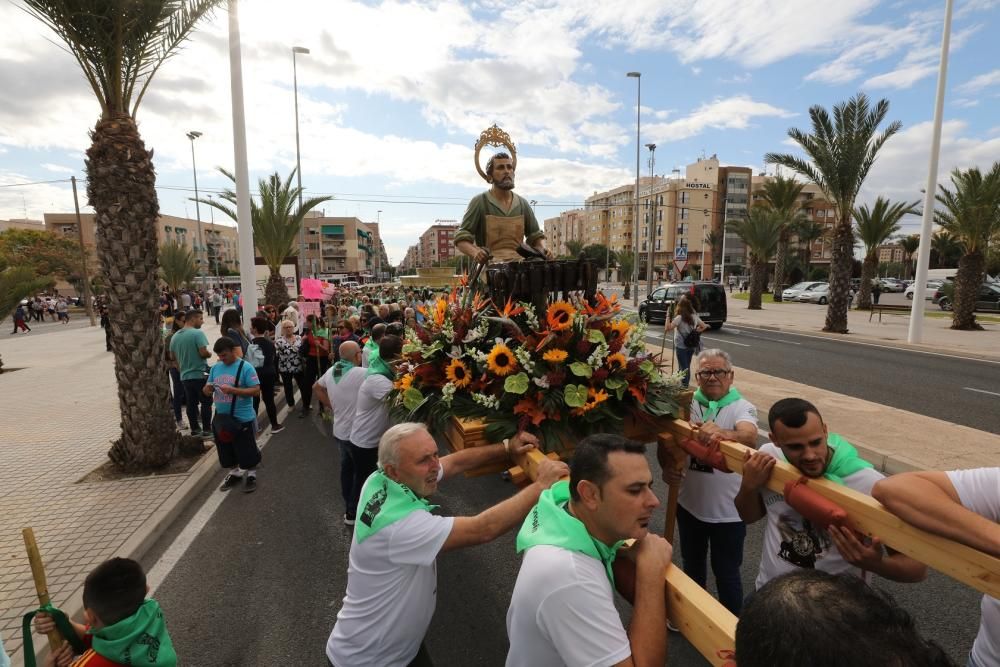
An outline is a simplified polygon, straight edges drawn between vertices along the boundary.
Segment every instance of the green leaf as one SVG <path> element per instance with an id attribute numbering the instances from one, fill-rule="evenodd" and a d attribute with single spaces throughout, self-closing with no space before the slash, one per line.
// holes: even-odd
<path id="1" fill-rule="evenodd" d="M 529 385 L 529 378 L 527 374 L 523 372 L 507 377 L 504 383 L 504 391 L 508 393 L 520 395 L 525 393 L 528 389 Z"/>
<path id="2" fill-rule="evenodd" d="M 656 365 L 651 361 L 647 359 L 640 364 L 639 368 L 641 372 L 650 377 L 654 375 L 656 371 Z"/>
<path id="3" fill-rule="evenodd" d="M 567 385 L 564 389 L 564 399 L 567 406 L 572 407 L 581 407 L 586 403 L 587 397 L 587 387 L 583 385 Z"/>
<path id="4" fill-rule="evenodd" d="M 412 411 L 420 405 L 424 398 L 420 390 L 411 387 L 403 393 L 403 402 L 405 408 Z"/>
<path id="5" fill-rule="evenodd" d="M 605 382 L 605 387 L 609 390 L 614 390 L 623 389 L 627 387 L 627 383 L 624 379 L 618 378 L 608 378 Z"/>
<path id="6" fill-rule="evenodd" d="M 569 367 L 571 372 L 575 375 L 580 377 L 591 378 L 593 371 L 587 363 L 583 362 L 573 362 Z"/>
<path id="7" fill-rule="evenodd" d="M 587 335 L 587 340 L 592 343 L 599 344 L 604 344 L 607 342 L 603 332 L 598 329 L 589 329 Z"/>

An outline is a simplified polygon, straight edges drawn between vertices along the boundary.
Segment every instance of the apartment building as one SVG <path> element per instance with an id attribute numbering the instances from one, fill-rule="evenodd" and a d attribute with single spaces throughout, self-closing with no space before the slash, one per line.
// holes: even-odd
<path id="1" fill-rule="evenodd" d="M 350 277 L 362 282 L 371 282 L 378 279 L 381 258 L 385 252 L 377 231 L 377 223 L 367 223 L 356 217 L 326 217 L 323 211 L 311 211 L 304 220 L 305 250 L 303 254 L 304 272 L 308 277 Z"/>
<path id="2" fill-rule="evenodd" d="M 457 249 L 454 245 L 454 239 L 459 227 L 458 220 L 446 220 L 438 219 L 421 235 L 418 243 L 419 253 L 417 266 L 431 267 L 450 260 L 459 254 Z"/>
<path id="3" fill-rule="evenodd" d="M 819 223 L 824 226 L 825 232 L 819 238 L 809 242 L 809 248 L 801 247 L 802 252 L 808 251 L 811 266 L 829 265 L 832 257 L 832 232 L 837 220 L 837 209 L 835 204 L 827 200 L 820 187 L 812 183 L 806 183 L 799 197 L 799 201 L 802 212 L 808 220 Z M 759 175 L 752 178 L 752 203 L 760 201 L 765 183 L 775 178 L 771 175 Z M 793 236 L 791 241 L 797 248 L 800 244 L 798 238 Z"/>
<path id="4" fill-rule="evenodd" d="M 879 246 L 876 250 L 879 263 L 902 263 L 908 261 L 905 250 L 900 244 L 884 244 Z"/>
<path id="5" fill-rule="evenodd" d="M 402 261 L 399 266 L 399 270 L 404 273 L 409 274 L 413 272 L 416 268 L 420 266 L 420 246 L 416 244 L 409 247 Z"/>
<path id="6" fill-rule="evenodd" d="M 569 255 L 570 253 L 566 242 L 579 242 L 584 246 L 584 228 L 589 215 L 585 209 L 577 209 L 569 211 L 564 211 L 557 217 L 544 220 L 542 227 L 546 237 L 546 245 L 556 256 Z"/>

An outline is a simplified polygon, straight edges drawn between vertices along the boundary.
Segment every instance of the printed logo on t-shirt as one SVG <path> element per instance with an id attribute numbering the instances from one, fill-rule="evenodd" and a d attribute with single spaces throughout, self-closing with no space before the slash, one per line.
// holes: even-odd
<path id="1" fill-rule="evenodd" d="M 225 405 L 233 402 L 236 395 L 226 394 L 221 391 L 221 386 L 234 386 L 236 381 L 235 375 L 229 374 L 220 374 L 213 379 L 214 386 L 213 399 L 216 403 Z"/>
<path id="2" fill-rule="evenodd" d="M 698 459 L 691 457 L 689 467 L 690 470 L 705 473 L 714 474 L 714 468 L 710 465 L 709 465 Z"/>
<path id="3" fill-rule="evenodd" d="M 383 480 L 382 488 L 375 492 L 366 505 L 361 516 L 361 521 L 366 525 L 371 527 L 375 519 L 380 512 L 384 504 L 387 497 L 387 483 Z"/>
<path id="4" fill-rule="evenodd" d="M 809 520 L 803 518 L 801 530 L 795 527 L 793 518 L 787 515 L 781 515 L 778 520 L 778 527 L 781 539 L 778 557 L 798 567 L 814 569 L 818 560 L 823 558 L 824 554 L 830 550 L 832 542 L 825 531 L 816 531 Z"/>

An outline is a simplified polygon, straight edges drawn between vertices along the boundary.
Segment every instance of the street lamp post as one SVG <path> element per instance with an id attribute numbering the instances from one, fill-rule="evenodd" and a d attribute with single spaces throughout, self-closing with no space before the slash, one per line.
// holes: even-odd
<path id="1" fill-rule="evenodd" d="M 650 168 L 650 177 L 651 189 L 648 209 L 650 218 L 648 228 L 649 245 L 647 263 L 647 299 L 652 291 L 654 252 L 654 236 L 656 209 L 656 201 L 655 196 L 652 192 L 652 186 L 655 162 L 655 155 L 656 143 L 649 143 L 645 145 L 650 152 L 649 164 Z"/>
<path id="2" fill-rule="evenodd" d="M 199 131 L 189 131 L 186 136 L 188 137 L 191 143 L 192 161 L 192 165 L 194 181 L 196 213 L 198 228 L 198 248 L 196 251 L 196 256 L 198 260 L 198 272 L 199 278 L 203 278 L 204 274 L 200 252 L 205 249 L 205 246 L 200 215 L 200 209 L 196 165 L 194 145 L 194 141 L 203 134 Z M 204 280 L 202 280 L 201 288 L 204 289 Z"/>
<path id="3" fill-rule="evenodd" d="M 297 66 L 296 55 L 301 54 L 306 55 L 310 53 L 310 49 L 303 47 L 295 46 L 292 48 L 293 62 L 293 83 L 295 118 L 296 158 L 296 168 L 298 192 L 298 201 L 300 211 L 302 206 L 302 187 L 300 153 L 299 122 L 297 95 Z M 306 269 L 306 262 L 305 255 L 306 249 L 304 233 L 305 223 L 305 218 L 300 223 L 300 256 L 299 260 L 300 268 L 300 278 L 305 277 Z"/>
<path id="4" fill-rule="evenodd" d="M 379 247 L 375 248 L 376 256 L 376 268 L 377 280 L 383 283 L 381 261 L 381 250 L 383 243 L 382 241 L 383 237 L 382 231 L 380 225 L 380 218 L 382 210 L 377 210 L 377 225 L 379 229 Z"/>
<path id="5" fill-rule="evenodd" d="M 702 231 L 703 231 L 702 238 L 702 243 L 701 254 L 700 258 L 701 264 L 700 278 L 705 281 L 705 269 L 704 265 L 706 240 L 707 226 L 703 224 Z M 713 274 L 714 276 L 714 267 L 712 267 Z"/>
<path id="6" fill-rule="evenodd" d="M 639 225 L 638 217 L 639 207 L 640 154 L 640 125 L 641 103 L 641 73 L 635 71 L 626 73 L 628 78 L 636 78 L 637 82 L 637 99 L 636 146 L 636 175 L 633 230 L 634 240 L 633 282 L 635 283 L 635 290 L 633 293 L 633 306 L 638 306 L 638 269 L 639 247 L 638 233 Z"/>
<path id="7" fill-rule="evenodd" d="M 725 277 L 726 261 L 726 242 L 727 232 L 728 210 L 728 198 L 723 198 L 724 212 L 724 217 L 722 229 L 722 253 L 720 261 L 721 265 L 720 274 L 720 284 L 725 285 L 726 283 Z"/>

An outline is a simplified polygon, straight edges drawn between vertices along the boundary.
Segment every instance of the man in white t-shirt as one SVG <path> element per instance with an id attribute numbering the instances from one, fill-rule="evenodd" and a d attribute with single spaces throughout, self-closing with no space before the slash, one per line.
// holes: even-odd
<path id="1" fill-rule="evenodd" d="M 520 524 L 544 489 L 569 472 L 565 463 L 547 460 L 540 465 L 536 481 L 519 493 L 473 517 L 440 517 L 430 513 L 435 507 L 424 500 L 435 492 L 441 480 L 483 465 L 499 461 L 532 448 L 538 440 L 525 433 L 501 444 L 470 448 L 439 458 L 436 442 L 422 424 L 406 423 L 394 426 L 385 433 L 379 445 L 379 470 L 366 481 L 362 494 L 362 503 L 350 549 L 346 595 L 326 647 L 327 658 L 334 667 L 401 667 L 431 664 L 422 642 L 435 609 L 437 585 L 436 558 L 440 552 L 487 543 Z"/>
<path id="2" fill-rule="evenodd" d="M 747 454 L 740 488 L 734 502 L 742 519 L 748 524 L 767 518 L 756 588 L 760 588 L 773 578 L 800 568 L 811 568 L 833 573 L 852 573 L 867 580 L 869 572 L 899 582 L 920 582 L 926 577 L 926 566 L 903 554 L 882 546 L 878 539 L 861 541 L 851 529 L 832 526 L 828 530 L 815 526 L 786 503 L 783 495 L 769 490 L 766 485 L 776 460 L 784 460 L 796 468 L 807 478 L 825 478 L 864 494 L 869 494 L 874 484 L 885 477 L 857 455 L 855 448 L 839 435 L 829 433 L 816 407 L 804 399 L 786 398 L 774 403 L 768 415 L 771 443 L 763 445 L 758 452 Z"/>
<path id="3" fill-rule="evenodd" d="M 669 484 L 681 483 L 678 499 L 677 519 L 684 572 L 704 589 L 707 579 L 707 558 L 710 550 L 712 568 L 721 603 L 735 615 L 739 615 L 743 599 L 741 572 L 746 526 L 736 509 L 734 501 L 742 480 L 739 475 L 719 471 L 704 462 L 688 456 L 683 472 L 671 467 L 664 468 L 664 478 Z M 697 391 L 691 404 L 691 422 L 698 427 L 697 436 L 705 445 L 721 439 L 739 442 L 754 449 L 757 444 L 757 410 L 749 401 L 745 400 L 733 386 L 734 372 L 729 354 L 719 349 L 706 349 L 697 356 Z"/>
<path id="4" fill-rule="evenodd" d="M 313 394 L 321 404 L 331 411 L 333 418 L 332 431 L 334 440 L 341 452 L 340 467 L 340 481 L 345 504 L 344 523 L 349 526 L 355 525 L 356 509 L 362 486 L 367 476 L 362 477 L 354 465 L 350 450 L 350 437 L 355 415 L 358 395 L 367 373 L 360 365 L 361 349 L 355 341 L 346 341 L 338 347 L 339 358 L 313 386 Z"/>
<path id="5" fill-rule="evenodd" d="M 295 326 L 295 333 L 301 333 L 300 319 L 299 315 L 297 302 L 290 301 L 282 312 L 281 317 L 282 320 L 290 320 Z"/>
<path id="6" fill-rule="evenodd" d="M 1000 557 L 1000 467 L 944 472 L 915 472 L 896 475 L 878 482 L 872 490 L 872 496 L 909 524 L 974 548 L 996 557 Z M 979 630 L 968 660 L 968 667 L 989 667 L 1000 664 L 1000 600 L 984 594 L 981 604 L 981 621 Z"/>
<path id="7" fill-rule="evenodd" d="M 575 448 L 568 480 L 561 480 L 544 493 L 525 520 L 517 539 L 517 548 L 525 553 L 507 614 L 507 628 L 510 645 L 506 667 L 524 667 L 664 665 L 666 657 L 666 627 L 664 574 L 671 561 L 671 547 L 664 538 L 648 532 L 649 519 L 660 502 L 652 490 L 652 475 L 645 456 L 645 445 L 614 435 L 603 434 L 586 437 Z M 634 609 L 627 633 L 614 604 L 615 583 L 612 566 L 622 542 L 630 537 L 638 542 L 617 558 L 635 561 Z"/>

